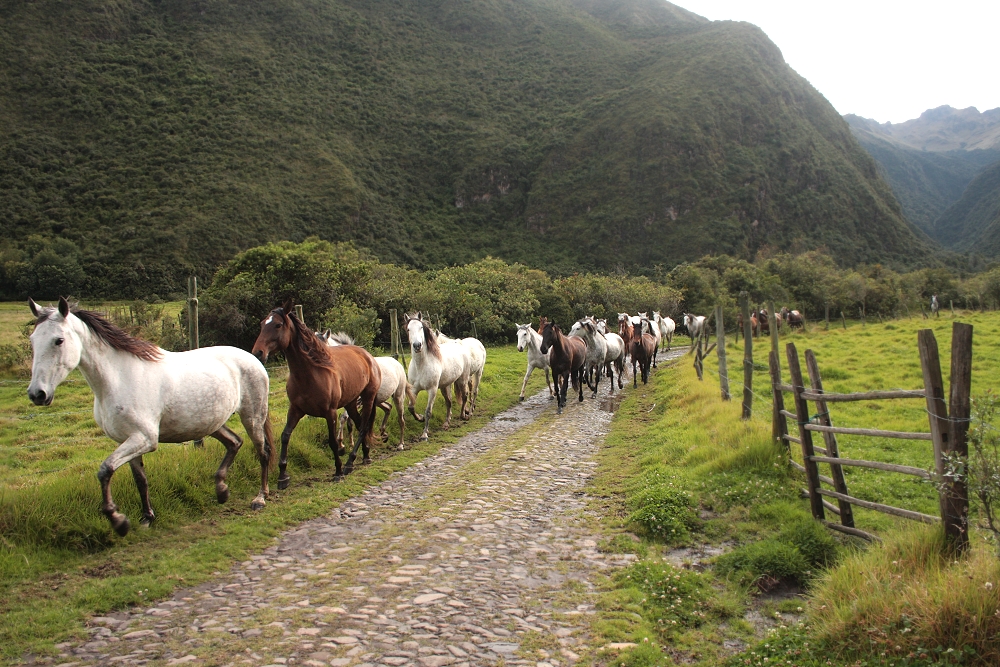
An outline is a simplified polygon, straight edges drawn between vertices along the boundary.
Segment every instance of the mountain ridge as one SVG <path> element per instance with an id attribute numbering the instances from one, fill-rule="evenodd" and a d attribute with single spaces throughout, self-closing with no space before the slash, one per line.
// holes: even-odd
<path id="1" fill-rule="evenodd" d="M 238 251 L 264 242 L 316 235 L 334 241 L 352 240 L 384 259 L 426 268 L 470 261 L 491 254 L 563 274 L 581 270 L 652 272 L 709 253 L 728 252 L 750 257 L 763 247 L 828 248 L 846 263 L 881 261 L 900 265 L 931 260 L 935 251 L 927 237 L 906 221 L 891 191 L 832 106 L 785 63 L 778 48 L 750 24 L 710 21 L 665 2 L 580 0 L 390 2 L 386 0 L 205 2 L 82 0 L 78 3 L 38 2 L 0 8 L 0 75 L 13 92 L 0 100 L 0 118 L 11 131 L 0 139 L 0 291 L 13 297 L 40 288 L 118 296 L 176 292 L 191 271 L 205 276 Z"/>

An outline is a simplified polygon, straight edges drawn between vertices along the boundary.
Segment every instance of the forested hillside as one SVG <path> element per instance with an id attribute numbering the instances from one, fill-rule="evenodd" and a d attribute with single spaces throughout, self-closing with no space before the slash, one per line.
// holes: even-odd
<path id="1" fill-rule="evenodd" d="M 933 233 L 941 239 L 953 239 L 951 246 L 962 252 L 974 252 L 990 257 L 1000 257 L 1000 162 L 997 162 L 978 173 L 965 190 L 961 198 L 945 211 L 936 222 Z"/>
<path id="2" fill-rule="evenodd" d="M 750 256 L 765 245 L 801 250 L 824 246 L 843 262 L 919 263 L 931 253 L 929 241 L 905 221 L 891 192 L 833 107 L 784 63 L 780 52 L 759 29 L 743 23 L 711 22 L 657 0 L 436 0 L 244 0 L 81 0 L 72 3 L 42 0 L 0 5 L 0 125 L 0 292 L 6 297 L 67 293 L 121 297 L 176 293 L 190 271 L 206 277 L 236 252 L 264 242 L 318 235 L 329 240 L 353 240 L 385 260 L 426 268 L 471 261 L 490 254 L 562 274 L 581 269 L 641 273 L 713 252 Z"/>

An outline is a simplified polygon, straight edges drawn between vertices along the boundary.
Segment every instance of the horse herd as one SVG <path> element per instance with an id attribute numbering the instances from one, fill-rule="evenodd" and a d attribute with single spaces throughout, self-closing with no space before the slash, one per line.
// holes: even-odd
<path id="1" fill-rule="evenodd" d="M 439 389 L 446 403 L 445 430 L 450 424 L 453 396 L 462 419 L 468 420 L 475 409 L 486 360 L 486 348 L 475 338 L 453 339 L 433 329 L 420 312 L 404 316 L 411 354 L 408 371 L 394 357 L 374 357 L 344 334 L 315 333 L 299 320 L 290 301 L 266 314 L 251 352 L 225 345 L 173 353 L 130 335 L 97 313 L 73 307 L 62 297 L 57 307 L 42 307 L 28 300 L 36 323 L 31 338 L 33 361 L 28 396 L 35 405 L 51 405 L 56 387 L 77 367 L 95 395 L 94 416 L 97 425 L 119 445 L 102 463 L 97 474 L 103 494 L 102 510 L 119 536 L 128 534 L 130 522 L 113 501 L 110 485 L 114 471 L 128 462 L 143 506 L 141 525 L 148 526 L 154 519 L 142 456 L 156 450 L 159 443 L 181 443 L 212 436 L 222 443 L 226 451 L 214 477 L 218 503 L 229 498 L 227 473 L 244 440 L 225 424 L 236 413 L 255 448 L 261 471 L 260 489 L 250 506 L 256 510 L 266 505 L 269 467 L 278 455 L 278 489 L 288 487 L 287 454 L 291 434 L 304 415 L 326 419 L 337 480 L 352 471 L 359 447 L 369 463 L 377 407 L 385 411 L 379 434 L 387 440 L 386 425 L 393 406 L 397 412 L 402 450 L 404 426 L 403 405 L 407 401 L 411 415 L 423 424 L 422 440 L 426 440 L 435 399 Z M 645 384 L 662 342 L 669 349 L 677 325 L 654 311 L 653 316 L 618 314 L 618 333 L 609 332 L 606 320 L 586 317 L 573 324 L 567 336 L 558 325 L 543 318 L 537 330 L 526 324 L 517 326 L 518 351 L 527 351 L 528 366 L 520 397 L 534 368 L 544 369 L 549 390 L 561 414 L 570 384 L 583 400 L 584 382 L 596 397 L 602 375 L 622 388 L 627 360 L 632 359 L 633 386 L 640 375 Z M 280 351 L 289 365 L 286 384 L 289 406 L 277 456 L 268 408 L 269 377 L 262 362 Z M 358 430 L 354 445 L 343 466 L 341 408 L 349 430 Z M 694 341 L 704 327 L 706 318 L 684 314 L 683 326 Z M 415 398 L 418 391 L 427 391 L 428 399 L 423 415 L 415 413 Z"/>

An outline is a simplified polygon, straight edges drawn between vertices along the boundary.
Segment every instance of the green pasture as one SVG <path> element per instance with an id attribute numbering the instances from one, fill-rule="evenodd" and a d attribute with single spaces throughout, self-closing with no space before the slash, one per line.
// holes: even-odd
<path id="1" fill-rule="evenodd" d="M 972 554 L 955 563 L 941 551 L 937 529 L 855 507 L 856 526 L 885 537 L 885 545 L 872 545 L 831 532 L 810 518 L 808 503 L 798 495 L 805 479 L 784 463 L 784 449 L 771 441 L 771 394 L 767 368 L 768 338 L 754 340 L 753 417 L 741 421 L 743 340 L 737 345 L 730 335 L 727 350 L 732 401 L 721 401 L 715 352 L 706 361 L 704 380 L 698 382 L 691 355 L 653 375 L 649 385 L 629 394 L 615 415 L 591 492 L 605 519 L 603 550 L 638 554 L 640 561 L 608 580 L 593 627 L 604 642 L 635 642 L 637 648 L 605 654 L 603 660 L 631 667 L 678 664 L 719 665 L 769 664 L 822 665 L 895 665 L 996 664 L 1000 620 L 992 615 L 1000 601 L 985 581 L 996 581 L 1000 567 L 980 533 L 974 532 Z M 827 390 L 840 392 L 898 388 L 919 389 L 923 383 L 915 336 L 920 328 L 934 329 L 948 381 L 952 317 L 929 320 L 918 317 L 875 324 L 848 323 L 848 328 L 810 324 L 808 333 L 786 331 L 780 343 L 794 342 L 802 358 L 807 348 L 815 351 Z M 937 515 L 937 493 L 931 485 L 909 476 L 854 468 L 845 470 L 851 495 Z M 831 416 L 835 425 L 927 432 L 929 428 L 922 400 L 832 404 Z M 842 456 L 932 468 L 930 442 L 838 436 Z M 955 319 L 974 325 L 973 394 L 992 389 L 992 372 L 1000 366 L 1000 313 L 966 313 Z M 726 553 L 697 563 L 676 549 L 706 544 Z M 797 586 L 790 597 L 760 593 L 775 583 Z M 679 552 L 688 566 L 670 564 Z M 958 654 L 964 647 L 963 662 L 951 662 Z M 748 650 L 732 657 L 734 645 Z M 769 624 L 778 634 L 763 635 Z"/>
<path id="2" fill-rule="evenodd" d="M 271 469 L 271 496 L 265 509 L 255 513 L 248 508 L 259 483 L 259 468 L 248 438 L 230 471 L 231 500 L 222 507 L 215 503 L 213 474 L 223 454 L 223 446 L 209 438 L 203 448 L 166 444 L 145 459 L 156 521 L 151 529 L 138 529 L 139 507 L 133 480 L 126 467 L 117 472 L 112 487 L 116 502 L 132 520 L 133 530 L 125 539 L 114 536 L 99 509 L 100 494 L 95 470 L 115 445 L 101 433 L 92 419 L 92 393 L 76 371 L 57 391 L 52 407 L 38 408 L 27 401 L 25 380 L 7 379 L 0 386 L 0 612 L 0 655 L 14 659 L 29 650 L 44 651 L 65 637 L 80 633 L 85 616 L 168 596 L 176 585 L 192 585 L 269 545 L 282 528 L 325 513 L 344 500 L 438 450 L 516 402 L 525 366 L 524 354 L 511 346 L 490 348 L 476 415 L 467 423 L 454 417 L 451 431 L 440 430 L 445 404 L 438 397 L 429 443 L 416 443 L 422 426 L 407 415 L 405 452 L 394 451 L 398 428 L 391 417 L 389 442 L 375 447 L 372 466 L 361 466 L 342 483 L 332 483 L 333 461 L 326 443 L 326 422 L 306 417 L 294 432 L 289 449 L 290 488 L 277 491 L 275 466 Z M 287 408 L 282 367 L 272 368 L 271 411 L 276 437 L 283 427 Z M 537 373 L 528 387 L 536 391 L 544 386 L 544 377 Z M 422 412 L 427 394 L 419 394 L 417 409 Z M 237 419 L 230 424 L 243 435 Z"/>

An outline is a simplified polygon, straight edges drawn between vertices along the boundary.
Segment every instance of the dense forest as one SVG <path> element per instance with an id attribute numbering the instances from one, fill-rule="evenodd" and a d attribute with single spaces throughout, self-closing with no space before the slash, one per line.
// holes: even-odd
<path id="1" fill-rule="evenodd" d="M 842 265 L 879 263 L 903 268 L 933 261 L 933 243 L 906 221 L 892 193 L 845 123 L 824 98 L 785 63 L 778 48 L 757 28 L 746 23 L 712 22 L 657 0 L 444 0 L 433 2 L 375 0 L 233 1 L 43 0 L 0 7 L 0 77 L 6 89 L 0 107 L 0 296 L 176 297 L 191 272 L 206 277 L 239 252 L 259 244 L 317 236 L 330 241 L 352 241 L 384 261 L 429 270 L 495 256 L 565 276 L 581 270 L 651 274 L 712 252 L 752 259 L 761 248 L 801 251 L 824 248 Z"/>

